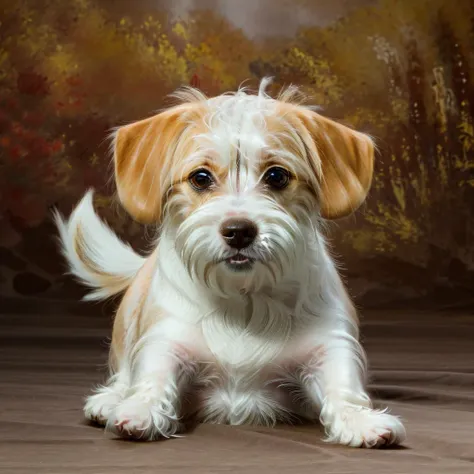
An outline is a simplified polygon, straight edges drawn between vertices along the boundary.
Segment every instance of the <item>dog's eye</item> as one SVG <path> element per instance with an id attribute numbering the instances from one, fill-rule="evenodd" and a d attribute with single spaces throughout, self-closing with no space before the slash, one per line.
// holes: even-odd
<path id="1" fill-rule="evenodd" d="M 264 179 L 265 183 L 275 189 L 281 190 L 288 186 L 291 177 L 289 172 L 285 169 L 280 167 L 272 167 L 265 172 Z"/>
<path id="2" fill-rule="evenodd" d="M 192 173 L 189 178 L 189 181 L 196 190 L 201 191 L 208 189 L 214 182 L 212 174 L 207 170 L 203 169 L 199 169 Z"/>

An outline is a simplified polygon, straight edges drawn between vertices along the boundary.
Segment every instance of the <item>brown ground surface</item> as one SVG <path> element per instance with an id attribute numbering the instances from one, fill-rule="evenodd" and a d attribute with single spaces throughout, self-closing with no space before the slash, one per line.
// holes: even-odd
<path id="1" fill-rule="evenodd" d="M 327 445 L 321 441 L 322 432 L 318 426 L 282 427 L 271 429 L 202 425 L 182 439 L 151 443 L 139 443 L 116 440 L 99 429 L 88 426 L 82 420 L 82 401 L 92 384 L 101 380 L 107 353 L 106 348 L 110 319 L 100 308 L 67 306 L 43 302 L 23 304 L 0 304 L 0 349 L 0 472 L 20 474 L 119 473 L 158 473 L 162 474 L 235 472 L 240 473 L 282 473 L 395 474 L 474 473 L 474 314 L 469 311 L 419 312 L 406 310 L 365 312 L 363 334 L 371 365 L 372 389 L 377 398 L 406 420 L 408 439 L 404 448 L 374 451 Z"/>

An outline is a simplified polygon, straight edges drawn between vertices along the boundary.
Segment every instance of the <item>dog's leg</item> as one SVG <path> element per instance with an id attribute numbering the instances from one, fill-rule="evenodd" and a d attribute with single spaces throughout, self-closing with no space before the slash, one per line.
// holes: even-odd
<path id="1" fill-rule="evenodd" d="M 320 406 L 320 420 L 325 428 L 328 442 L 333 442 L 355 447 L 379 447 L 384 445 L 397 444 L 401 443 L 405 437 L 405 430 L 399 419 L 381 410 L 373 409 L 371 400 L 365 389 L 365 380 L 366 364 L 364 351 L 356 338 L 344 329 L 339 328 L 331 331 L 325 336 L 324 350 L 319 352 L 321 358 L 305 379 L 307 391 L 312 401 Z"/>
<path id="2" fill-rule="evenodd" d="M 170 340 L 158 323 L 157 327 L 151 329 L 137 342 L 130 360 L 131 374 L 131 385 L 126 397 L 116 406 L 107 424 L 107 429 L 123 437 L 147 440 L 172 437 L 182 431 L 182 425 L 180 421 L 181 394 L 183 385 L 188 383 L 195 372 L 195 365 L 191 357 L 183 344 L 174 340 Z"/>
<path id="3" fill-rule="evenodd" d="M 375 410 L 366 389 L 367 362 L 365 353 L 359 341 L 359 324 L 355 308 L 331 259 L 322 246 L 318 253 L 320 264 L 311 287 L 310 301 L 307 305 L 317 317 L 313 334 L 309 334 L 310 361 L 304 369 L 303 388 L 313 405 L 319 408 L 319 418 L 325 428 L 327 441 L 357 447 L 376 447 L 392 444 L 400 444 L 406 437 L 405 429 L 399 419 L 383 410 Z"/>

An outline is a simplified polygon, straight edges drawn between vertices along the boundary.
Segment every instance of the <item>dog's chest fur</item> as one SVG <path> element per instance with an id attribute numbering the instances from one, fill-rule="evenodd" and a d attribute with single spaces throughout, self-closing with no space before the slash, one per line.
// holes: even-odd
<path id="1" fill-rule="evenodd" d="M 301 407 L 301 403 L 294 403 L 294 398 L 301 397 L 301 381 L 306 373 L 313 372 L 321 341 L 317 336 L 321 328 L 319 318 L 313 314 L 306 314 L 304 310 L 308 295 L 301 297 L 301 286 L 291 281 L 265 291 L 223 299 L 205 298 L 206 292 L 194 285 L 178 265 L 168 268 L 163 268 L 170 263 L 169 258 L 162 261 L 160 273 L 156 281 L 156 295 L 166 294 L 166 298 L 157 298 L 156 303 L 165 314 L 169 314 L 171 323 L 167 330 L 178 347 L 185 347 L 182 373 L 196 373 L 191 379 L 184 377 L 188 389 L 189 409 L 198 413 L 198 418 L 207 422 L 239 424 L 246 423 L 271 424 L 279 420 L 289 420 Z"/>
<path id="2" fill-rule="evenodd" d="M 313 373 L 314 367 L 318 363 L 316 354 L 298 354 L 283 350 L 280 356 L 276 356 L 275 360 L 260 366 L 222 364 L 220 360 L 216 359 L 198 363 L 198 371 L 189 384 L 190 398 L 193 402 L 191 409 L 201 421 L 217 423 L 241 424 L 252 423 L 270 425 L 278 421 L 290 422 L 295 416 L 304 417 L 305 399 L 302 388 L 302 381 L 309 373 Z M 239 349 L 231 345 L 229 349 Z"/>
<path id="3" fill-rule="evenodd" d="M 206 422 L 240 424 L 247 423 L 272 424 L 278 421 L 291 421 L 295 416 L 304 417 L 304 404 L 302 398 L 301 382 L 306 373 L 313 372 L 319 356 L 319 348 L 313 345 L 313 342 L 296 331 L 294 317 L 286 307 L 274 300 L 267 299 L 263 302 L 253 301 L 239 317 L 239 305 L 234 306 L 233 311 L 226 314 L 216 314 L 204 319 L 194 337 L 198 369 L 197 373 L 189 385 L 192 404 L 191 411 L 197 412 L 198 419 Z"/>

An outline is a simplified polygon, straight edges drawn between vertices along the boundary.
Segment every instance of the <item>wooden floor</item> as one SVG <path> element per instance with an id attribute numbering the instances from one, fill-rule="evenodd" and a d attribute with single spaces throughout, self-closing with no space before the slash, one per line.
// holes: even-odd
<path id="1" fill-rule="evenodd" d="M 310 473 L 395 474 L 474 473 L 474 316 L 465 313 L 417 314 L 409 311 L 369 313 L 364 318 L 363 334 L 371 365 L 372 389 L 379 399 L 404 418 L 409 436 L 404 449 L 372 451 L 327 445 L 321 441 L 322 432 L 319 426 L 283 427 L 272 429 L 202 425 L 182 439 L 150 443 L 141 443 L 118 440 L 83 422 L 81 409 L 84 397 L 93 384 L 101 380 L 107 353 L 106 342 L 110 332 L 108 316 L 84 307 L 78 310 L 55 304 L 46 310 L 41 305 L 16 311 L 12 306 L 0 318 L 0 473 L 60 474 L 83 473 L 100 474 L 139 473 L 168 474 L 194 473 L 280 473 L 303 474 Z M 25 314 L 36 309 L 40 314 Z"/>

